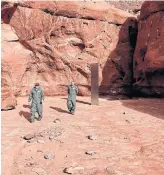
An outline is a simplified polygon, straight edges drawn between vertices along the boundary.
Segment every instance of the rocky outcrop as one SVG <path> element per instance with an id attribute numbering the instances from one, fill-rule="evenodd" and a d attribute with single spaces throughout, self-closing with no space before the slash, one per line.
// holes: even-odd
<path id="1" fill-rule="evenodd" d="M 163 1 L 146 1 L 148 2 L 144 2 L 141 9 L 140 19 L 142 20 L 146 19 L 155 13 L 162 11 L 163 11 L 164 7 L 164 5 Z"/>
<path id="2" fill-rule="evenodd" d="M 115 49 L 111 52 L 108 59 L 104 65 L 103 68 L 102 74 L 103 79 L 101 84 L 100 89 L 101 94 L 120 95 L 133 96 L 133 56 L 136 43 L 137 31 L 138 23 L 136 19 L 134 18 L 128 18 L 125 23 L 121 26 L 119 33 L 119 39 Z"/>
<path id="3" fill-rule="evenodd" d="M 132 6 L 127 2 L 123 4 L 119 2 L 82 2 L 84 1 L 77 2 L 73 1 L 65 2 L 58 1 L 44 2 L 19 1 L 15 3 L 5 2 L 2 3 L 2 74 L 2 107 L 5 109 L 16 106 L 15 96 L 21 96 L 28 95 L 30 90 L 35 82 L 39 82 L 44 89 L 46 95 L 67 95 L 67 86 L 73 79 L 79 88 L 79 95 L 90 95 L 90 79 L 91 75 L 90 68 L 90 63 L 99 62 L 99 74 L 100 94 L 121 95 L 131 96 L 134 95 L 157 96 L 164 97 L 164 55 L 163 42 L 164 32 L 163 28 L 164 22 L 163 18 L 164 14 L 164 3 L 161 1 L 157 2 L 153 1 L 149 2 L 144 2 L 141 9 L 140 4 Z M 136 14 L 142 10 L 138 21 L 135 16 L 126 11 Z"/>
<path id="4" fill-rule="evenodd" d="M 138 29 L 138 34 L 137 43 L 134 56 L 134 79 L 135 83 L 134 84 L 134 88 L 136 95 L 153 96 L 164 96 L 164 27 L 163 29 L 164 23 L 164 2 L 160 2 L 156 1 L 158 2 L 145 2 L 142 7 L 141 12 Z"/>
<path id="5" fill-rule="evenodd" d="M 100 62 L 100 77 L 101 93 L 106 94 L 113 94 L 122 93 L 127 95 L 131 93 L 132 72 L 131 71 L 132 57 L 134 49 L 130 42 L 130 35 L 135 38 L 136 32 L 131 32 L 136 30 L 137 22 L 133 15 L 121 10 L 114 8 L 109 4 L 105 2 L 63 2 L 55 1 L 46 3 L 44 2 L 20 2 L 14 5 L 9 3 L 3 4 L 2 11 L 2 19 L 5 24 L 11 27 L 18 38 L 13 41 L 7 41 L 6 48 L 7 48 L 9 44 L 14 44 L 7 56 L 3 56 L 8 65 L 10 63 L 12 74 L 12 89 L 16 95 L 28 95 L 30 89 L 36 81 L 40 82 L 45 91 L 46 95 L 65 95 L 67 92 L 67 86 L 72 79 L 79 87 L 79 95 L 90 95 L 90 63 L 95 62 Z M 112 88 L 112 91 L 108 89 L 106 88 Z"/>
<path id="6" fill-rule="evenodd" d="M 10 84 L 11 80 L 11 74 L 9 72 L 9 68 L 3 61 L 2 63 L 2 68 L 1 73 L 2 71 L 1 76 L 2 76 L 1 79 L 1 110 L 7 110 L 15 108 L 16 104 L 17 104 L 16 97 L 14 95 Z"/>
<path id="7" fill-rule="evenodd" d="M 21 91 L 23 88 L 22 83 L 23 83 L 22 79 L 26 70 L 28 62 L 28 61 L 31 57 L 33 53 L 29 50 L 24 48 L 20 42 L 18 37 L 16 34 L 15 30 L 10 25 L 6 24 L 2 24 L 1 26 L 2 30 L 2 63 L 4 63 L 9 69 L 8 68 L 8 73 L 10 73 L 10 79 L 11 77 L 10 84 L 10 85 L 15 93 L 15 95 L 19 95 Z M 24 95 L 23 92 L 22 95 Z M 26 81 L 25 79 L 24 81 Z"/>

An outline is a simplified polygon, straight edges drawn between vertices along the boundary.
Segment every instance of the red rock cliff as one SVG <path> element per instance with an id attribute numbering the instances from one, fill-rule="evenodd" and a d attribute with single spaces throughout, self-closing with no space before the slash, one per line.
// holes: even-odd
<path id="1" fill-rule="evenodd" d="M 11 78 L 11 86 L 15 95 L 27 95 L 35 82 L 40 82 L 46 93 L 46 95 L 65 95 L 67 92 L 67 84 L 73 79 L 79 87 L 79 95 L 86 95 L 90 94 L 90 68 L 89 64 L 96 61 L 100 63 L 100 92 L 104 94 L 124 94 L 128 95 L 131 93 L 132 83 L 132 60 L 134 48 L 130 42 L 130 28 L 136 31 L 137 27 L 137 21 L 132 14 L 112 7 L 110 3 L 102 2 L 57 2 L 53 1 L 48 3 L 42 2 L 26 2 L 14 4 L 4 3 L 2 7 L 2 15 L 3 27 L 11 29 L 8 36 L 8 39 L 3 41 L 3 60 L 10 66 Z M 5 35 L 6 29 L 4 29 L 2 35 Z M 15 33 L 14 40 L 11 36 Z M 133 31 L 131 35 L 136 35 Z"/>
<path id="2" fill-rule="evenodd" d="M 134 56 L 134 62 L 133 60 L 134 66 L 134 79 L 135 83 L 134 86 L 135 94 L 149 96 L 164 96 L 164 26 L 164 2 L 157 1 L 155 2 L 144 2 L 142 6 L 141 11 L 138 29 L 138 34 L 137 43 Z"/>

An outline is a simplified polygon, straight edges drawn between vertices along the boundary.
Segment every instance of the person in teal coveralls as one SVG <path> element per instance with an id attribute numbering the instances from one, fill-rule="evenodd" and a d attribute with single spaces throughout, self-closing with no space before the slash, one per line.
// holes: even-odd
<path id="1" fill-rule="evenodd" d="M 44 101 L 44 93 L 41 87 L 40 86 L 38 82 L 37 84 L 36 82 L 35 87 L 33 87 L 30 93 L 28 101 L 30 103 L 32 100 L 31 107 L 31 123 L 35 122 L 34 121 L 36 111 L 37 112 L 39 116 L 38 118 L 39 122 L 42 118 L 42 114 L 43 108 L 42 102 Z"/>
<path id="2" fill-rule="evenodd" d="M 68 93 L 67 106 L 70 113 L 73 114 L 75 113 L 76 103 L 76 97 L 78 93 L 78 89 L 76 85 L 75 85 L 73 81 L 72 80 L 71 85 L 68 86 Z"/>

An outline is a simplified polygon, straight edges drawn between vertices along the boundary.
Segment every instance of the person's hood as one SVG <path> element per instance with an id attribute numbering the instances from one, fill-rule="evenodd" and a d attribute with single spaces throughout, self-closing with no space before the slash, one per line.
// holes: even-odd
<path id="1" fill-rule="evenodd" d="M 41 87 L 39 87 L 38 90 L 41 90 Z M 35 90 L 37 88 L 34 87 L 33 89 Z"/>

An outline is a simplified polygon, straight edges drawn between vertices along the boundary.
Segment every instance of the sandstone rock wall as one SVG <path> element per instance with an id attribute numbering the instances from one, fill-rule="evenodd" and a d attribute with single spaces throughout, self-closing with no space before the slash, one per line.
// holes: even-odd
<path id="1" fill-rule="evenodd" d="M 164 32 L 163 28 L 164 2 L 144 2 L 141 9 L 141 13 L 138 21 L 135 14 L 140 10 L 140 3 L 137 8 L 126 3 L 122 6 L 120 2 L 78 2 L 74 1 L 64 2 L 57 1 L 45 2 L 40 2 L 20 1 L 14 4 L 9 2 L 2 2 L 2 64 L 6 65 L 9 69 L 10 77 L 5 75 L 5 79 L 8 88 L 12 95 L 19 96 L 28 95 L 30 90 L 35 82 L 40 82 L 45 91 L 46 95 L 67 95 L 67 86 L 72 79 L 79 87 L 79 95 L 90 95 L 90 63 L 97 62 L 100 64 L 99 73 L 100 94 L 125 95 L 131 96 L 135 94 L 142 95 L 148 95 L 163 96 L 164 92 L 163 88 L 164 82 L 164 67 L 163 36 Z"/>
<path id="2" fill-rule="evenodd" d="M 127 19 L 121 27 L 119 33 L 119 39 L 115 48 L 110 54 L 108 58 L 108 59 L 104 65 L 102 73 L 103 80 L 102 80 L 100 88 L 100 92 L 103 94 L 118 95 L 123 95 L 132 96 L 133 90 L 133 56 L 136 43 L 135 43 L 137 35 L 137 27 L 138 23 L 136 19 L 131 17 Z"/>
<path id="3" fill-rule="evenodd" d="M 1 67 L 2 65 L 1 84 L 1 109 L 6 110 L 15 108 L 16 104 L 17 104 L 16 97 L 15 97 L 11 88 L 11 74 L 10 74 L 8 65 L 3 61 Z"/>
<path id="4" fill-rule="evenodd" d="M 57 2 L 20 2 L 16 4 L 11 4 L 9 3 L 3 4 L 2 11 L 2 20 L 4 24 L 10 26 L 18 38 L 14 42 L 8 41 L 5 43 L 7 47 L 2 47 L 7 49 L 12 42 L 13 46 L 8 53 L 8 56 L 3 56 L 7 64 L 11 65 L 12 83 L 11 85 L 14 93 L 17 95 L 28 95 L 30 89 L 36 81 L 41 83 L 45 91 L 46 95 L 65 95 L 67 92 L 67 86 L 72 79 L 79 87 L 79 95 L 90 95 L 90 63 L 95 62 L 100 62 L 100 79 L 101 93 L 106 94 L 113 94 L 122 93 L 128 95 L 130 92 L 132 76 L 130 68 L 132 63 L 132 57 L 134 48 L 131 45 L 129 39 L 129 27 L 136 28 L 137 22 L 133 15 L 127 12 L 114 8 L 109 4 L 105 2 Z M 22 46 L 20 51 L 20 45 Z"/>
<path id="5" fill-rule="evenodd" d="M 135 93 L 139 95 L 150 96 L 164 96 L 164 26 L 164 2 L 160 1 L 158 2 L 145 2 L 142 6 L 138 29 L 138 34 L 137 43 L 134 56 L 134 87 Z"/>

